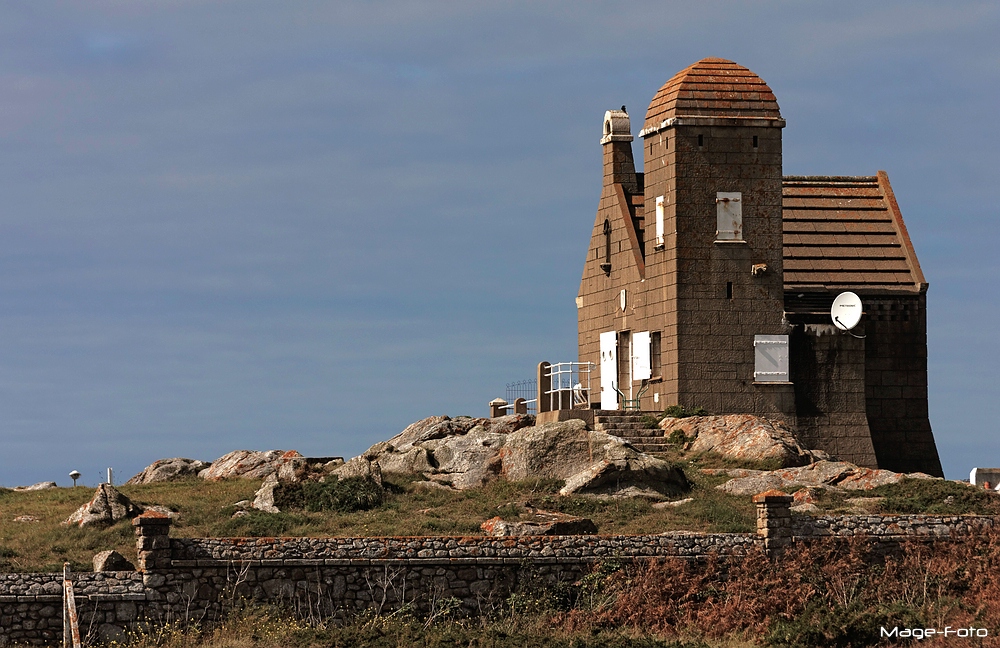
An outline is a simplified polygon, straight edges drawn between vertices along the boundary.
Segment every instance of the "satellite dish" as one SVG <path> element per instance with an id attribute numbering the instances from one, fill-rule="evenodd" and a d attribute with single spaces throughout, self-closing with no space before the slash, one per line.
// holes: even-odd
<path id="1" fill-rule="evenodd" d="M 843 292 L 836 297 L 831 308 L 831 318 L 835 326 L 840 329 L 848 332 L 855 328 L 859 322 L 862 315 L 862 304 L 860 299 L 854 292 Z"/>

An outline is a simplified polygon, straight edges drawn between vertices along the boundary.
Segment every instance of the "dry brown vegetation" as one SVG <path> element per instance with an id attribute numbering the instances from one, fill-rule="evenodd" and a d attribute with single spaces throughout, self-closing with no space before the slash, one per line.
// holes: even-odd
<path id="1" fill-rule="evenodd" d="M 249 608 L 236 612 L 225 625 L 213 629 L 166 627 L 135 635 L 123 644 L 129 648 L 188 648 L 342 647 L 469 646 L 481 648 L 568 647 L 748 648 L 753 645 L 789 648 L 897 645 L 945 646 L 994 645 L 1000 629 L 1000 537 L 991 534 L 956 543 L 913 543 L 886 554 L 861 541 L 799 546 L 772 560 L 760 554 L 729 562 L 710 560 L 700 565 L 673 558 L 631 565 L 608 560 L 578 582 L 556 584 L 526 577 L 507 600 L 486 617 L 461 619 L 447 614 L 419 618 L 404 610 L 385 615 L 363 614 L 346 622 L 307 625 L 273 609 Z M 920 641 L 881 638 L 880 628 L 986 628 L 990 638 L 981 642 L 934 637 Z"/>

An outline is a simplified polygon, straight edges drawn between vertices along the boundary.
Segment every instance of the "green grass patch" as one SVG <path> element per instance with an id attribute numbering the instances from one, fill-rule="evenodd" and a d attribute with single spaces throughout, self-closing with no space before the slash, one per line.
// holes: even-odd
<path id="1" fill-rule="evenodd" d="M 896 484 L 882 486 L 867 492 L 863 495 L 886 498 L 879 503 L 879 512 L 903 514 L 923 513 L 939 515 L 960 515 L 965 514 L 1000 515 L 1000 495 L 965 484 L 947 480 L 915 479 L 905 479 Z"/>

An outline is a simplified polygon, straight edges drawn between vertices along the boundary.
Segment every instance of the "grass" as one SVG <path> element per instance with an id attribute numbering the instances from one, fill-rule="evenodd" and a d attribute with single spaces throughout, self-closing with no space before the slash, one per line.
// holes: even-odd
<path id="1" fill-rule="evenodd" d="M 677 508 L 655 509 L 650 501 L 640 498 L 608 500 L 584 496 L 558 496 L 561 480 L 500 481 L 465 491 L 447 491 L 415 486 L 418 476 L 388 475 L 382 503 L 368 510 L 348 511 L 324 510 L 295 510 L 274 514 L 254 512 L 233 519 L 237 501 L 251 499 L 260 482 L 248 480 L 212 482 L 193 480 L 161 484 L 120 486 L 121 491 L 139 504 L 160 504 L 180 513 L 170 532 L 175 537 L 294 536 L 481 535 L 480 523 L 497 515 L 509 520 L 517 520 L 526 501 L 535 507 L 592 518 L 602 534 L 650 534 L 673 530 L 717 532 L 748 532 L 754 529 L 754 509 L 748 498 L 731 497 L 713 488 L 723 479 L 689 471 L 694 501 Z M 70 561 L 74 570 L 89 570 L 92 556 L 101 550 L 115 549 L 132 561 L 136 559 L 132 526 L 126 521 L 104 529 L 61 526 L 60 522 L 92 496 L 92 488 L 77 487 L 30 492 L 0 491 L 0 571 L 60 571 L 63 561 Z M 39 522 L 13 522 L 20 515 L 36 516 Z"/>
<path id="2" fill-rule="evenodd" d="M 253 512 L 233 519 L 236 501 L 251 499 L 260 482 L 249 480 L 206 482 L 197 479 L 163 484 L 120 486 L 121 491 L 139 504 L 160 504 L 180 513 L 170 532 L 175 537 L 286 536 L 370 536 L 481 535 L 480 523 L 495 516 L 517 521 L 528 503 L 538 508 L 591 518 L 601 534 L 651 534 L 681 530 L 711 532 L 754 532 L 756 511 L 749 497 L 732 496 L 715 489 L 729 478 L 704 474 L 699 468 L 769 467 L 729 461 L 713 455 L 690 455 L 676 447 L 663 456 L 683 468 L 692 486 L 687 504 L 658 510 L 645 498 L 608 500 L 584 496 L 558 496 L 561 480 L 500 481 L 465 491 L 447 491 L 417 486 L 418 476 L 389 475 L 381 503 L 367 510 L 296 510 L 275 514 Z M 133 530 L 127 521 L 107 528 L 64 527 L 59 523 L 93 495 L 92 488 L 76 487 L 22 493 L 0 488 L 0 571 L 59 571 L 65 560 L 76 570 L 90 570 L 92 555 L 106 549 L 115 549 L 132 561 L 136 559 Z M 848 513 L 854 508 L 846 499 L 864 496 L 882 498 L 872 503 L 873 511 L 887 513 L 977 514 L 1000 515 L 1000 496 L 953 482 L 938 480 L 905 480 L 899 484 L 845 494 L 822 492 L 817 503 L 821 512 Z M 38 522 L 13 522 L 21 515 L 37 516 Z"/>

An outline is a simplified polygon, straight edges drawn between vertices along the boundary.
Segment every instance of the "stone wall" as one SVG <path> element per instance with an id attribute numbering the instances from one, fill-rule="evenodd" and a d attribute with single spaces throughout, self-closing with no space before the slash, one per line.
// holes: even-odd
<path id="1" fill-rule="evenodd" d="M 907 539 L 954 540 L 1000 527 L 998 519 L 973 516 L 801 516 L 790 513 L 791 497 L 777 491 L 758 496 L 758 534 L 706 534 L 685 532 L 632 536 L 437 537 L 340 538 L 169 538 L 170 519 L 148 513 L 135 519 L 140 571 L 72 574 L 82 634 L 110 640 L 135 623 L 211 623 L 223 617 L 228 609 L 245 599 L 286 606 L 307 618 L 343 617 L 366 609 L 389 611 L 406 604 L 428 613 L 444 599 L 456 599 L 466 614 L 484 614 L 499 607 L 520 586 L 536 587 L 578 580 L 603 561 L 623 563 L 670 557 L 695 560 L 714 554 L 736 560 L 754 550 L 776 551 L 798 542 L 864 536 L 892 544 Z M 0 647 L 14 643 L 55 646 L 62 638 L 61 574 L 0 574 Z"/>

